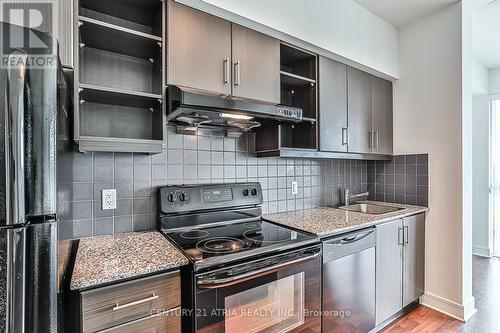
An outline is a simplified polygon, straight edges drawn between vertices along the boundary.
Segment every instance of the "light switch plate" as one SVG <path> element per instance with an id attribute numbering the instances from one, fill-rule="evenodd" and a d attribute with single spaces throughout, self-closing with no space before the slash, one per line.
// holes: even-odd
<path id="1" fill-rule="evenodd" d="M 116 209 L 116 189 L 104 189 L 106 190 L 102 190 L 102 210 L 107 210 Z"/>
<path id="2" fill-rule="evenodd" d="M 298 182 L 296 181 L 292 181 L 291 185 L 292 187 L 292 195 L 297 195 L 298 193 Z"/>

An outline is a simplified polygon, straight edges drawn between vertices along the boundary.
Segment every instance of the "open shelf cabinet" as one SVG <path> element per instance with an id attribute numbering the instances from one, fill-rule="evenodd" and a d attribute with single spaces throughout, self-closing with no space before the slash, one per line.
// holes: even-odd
<path id="1" fill-rule="evenodd" d="M 165 59 L 162 51 L 165 46 L 163 33 L 165 5 L 161 0 L 79 0 L 76 7 L 78 18 L 75 29 L 75 122 L 74 135 L 81 151 L 109 151 L 155 153 L 160 153 L 164 142 L 164 128 L 165 117 L 164 104 L 165 84 L 164 77 Z"/>
<path id="2" fill-rule="evenodd" d="M 317 55 L 291 46 L 286 44 L 280 44 L 280 66 L 281 104 L 289 106 L 298 107 L 303 110 L 303 121 L 299 123 L 287 123 L 283 122 L 278 124 L 270 122 L 265 124 L 256 130 L 255 150 L 258 156 L 280 156 L 282 149 L 302 151 L 317 151 L 317 86 L 316 82 L 317 78 Z"/>

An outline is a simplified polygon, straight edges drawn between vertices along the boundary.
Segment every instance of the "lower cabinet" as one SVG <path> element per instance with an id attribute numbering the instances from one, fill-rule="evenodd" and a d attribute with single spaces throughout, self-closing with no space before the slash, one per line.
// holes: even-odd
<path id="1" fill-rule="evenodd" d="M 382 224 L 377 226 L 376 271 L 376 324 L 378 325 L 386 320 L 423 295 L 424 291 L 424 259 L 425 237 L 425 214 L 420 214 Z"/>
<path id="2" fill-rule="evenodd" d="M 181 333 L 180 303 L 180 275 L 178 271 L 166 273 L 80 292 L 80 331 L 85 332 L 162 332 Z"/>

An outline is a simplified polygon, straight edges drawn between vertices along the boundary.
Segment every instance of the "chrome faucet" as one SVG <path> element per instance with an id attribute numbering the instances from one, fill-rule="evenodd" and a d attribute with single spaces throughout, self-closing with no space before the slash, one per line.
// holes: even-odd
<path id="1" fill-rule="evenodd" d="M 364 196 L 366 196 L 366 198 L 369 194 L 369 192 L 364 192 L 352 195 L 350 194 L 350 190 L 347 188 L 344 189 L 344 194 L 343 199 L 344 199 L 343 203 L 346 207 L 347 206 L 350 204 L 350 199 L 356 198 Z"/>

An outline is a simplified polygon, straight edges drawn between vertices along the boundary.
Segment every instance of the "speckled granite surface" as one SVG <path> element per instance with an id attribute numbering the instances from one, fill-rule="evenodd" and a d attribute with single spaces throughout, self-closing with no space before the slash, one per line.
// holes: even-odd
<path id="1" fill-rule="evenodd" d="M 326 237 L 363 228 L 404 217 L 427 211 L 427 207 L 414 206 L 372 201 L 364 201 L 362 202 L 382 205 L 400 207 L 405 209 L 394 212 L 377 215 L 366 214 L 327 207 L 309 209 L 293 212 L 265 215 L 264 218 L 270 221 L 314 234 L 322 237 Z"/>
<path id="2" fill-rule="evenodd" d="M 160 233 L 156 231 L 137 232 L 85 238 L 80 240 L 77 252 L 71 283 L 71 290 L 84 289 L 115 281 L 173 269 L 188 264 L 187 258 L 178 250 Z"/>

